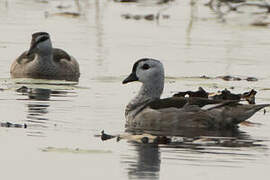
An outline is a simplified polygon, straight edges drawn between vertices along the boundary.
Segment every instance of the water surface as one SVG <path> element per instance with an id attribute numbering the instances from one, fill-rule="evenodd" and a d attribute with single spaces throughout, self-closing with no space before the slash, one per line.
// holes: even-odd
<path id="1" fill-rule="evenodd" d="M 121 82 L 130 72 L 133 64 L 138 58 L 149 57 L 160 59 L 164 64 L 167 77 L 163 97 L 167 97 L 180 90 L 197 90 L 198 86 L 202 86 L 208 91 L 216 91 L 225 88 L 233 88 L 233 92 L 238 93 L 254 88 L 258 91 L 256 103 L 269 103 L 270 74 L 269 69 L 269 27 L 251 27 L 248 21 L 243 21 L 243 16 L 237 19 L 235 14 L 225 23 L 221 23 L 216 14 L 201 3 L 192 7 L 188 1 L 177 1 L 163 5 L 127 3 L 116 3 L 112 1 L 80 1 L 79 10 L 74 1 L 0 0 L 0 89 L 0 106 L 1 122 L 8 122 L 16 124 L 27 124 L 27 128 L 0 128 L 1 177 L 5 179 L 91 179 L 174 179 L 178 178 L 201 179 L 265 179 L 270 175 L 269 140 L 270 135 L 269 108 L 264 116 L 262 110 L 251 118 L 252 126 L 241 125 L 238 134 L 213 134 L 209 136 L 225 137 L 234 139 L 223 144 L 210 138 L 196 141 L 166 145 L 150 145 L 122 140 L 118 142 L 111 140 L 103 142 L 95 136 L 104 129 L 107 133 L 114 134 L 124 133 L 125 129 L 124 109 L 129 100 L 134 96 L 141 84 L 136 83 L 123 86 Z M 46 31 L 50 33 L 54 46 L 63 48 L 79 60 L 81 71 L 80 84 L 71 84 L 64 82 L 50 81 L 10 80 L 9 69 L 12 61 L 23 51 L 29 48 L 32 33 L 38 31 Z M 156 14 L 159 12 L 170 17 L 156 21 L 125 19 L 120 15 L 128 13 L 134 15 Z M 213 77 L 224 75 L 247 77 L 251 76 L 260 79 L 256 82 L 240 81 L 224 81 L 220 79 L 206 79 L 196 78 L 203 75 Z M 32 97 L 27 94 L 14 91 L 23 85 L 35 89 L 45 89 L 46 95 L 40 96 L 36 94 Z M 83 13 L 80 17 L 58 14 L 66 11 Z M 56 7 L 61 4 L 70 8 L 61 10 Z"/>

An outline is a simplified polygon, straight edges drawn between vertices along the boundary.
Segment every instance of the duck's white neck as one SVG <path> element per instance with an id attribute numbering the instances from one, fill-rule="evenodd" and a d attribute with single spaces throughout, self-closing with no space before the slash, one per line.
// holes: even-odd
<path id="1" fill-rule="evenodd" d="M 160 79 L 156 79 L 158 80 L 153 79 L 153 80 L 147 83 L 144 83 L 140 89 L 139 93 L 138 94 L 135 98 L 135 99 L 141 97 L 148 99 L 155 99 L 160 98 L 161 95 L 163 91 L 164 85 L 164 78 Z"/>
<path id="2" fill-rule="evenodd" d="M 135 116 L 147 103 L 148 103 L 156 99 L 159 99 L 163 91 L 164 85 L 164 77 L 161 78 L 159 77 L 156 78 L 151 80 L 146 83 L 143 83 L 142 87 L 141 87 L 139 92 L 129 103 L 126 107 L 125 116 L 129 115 L 130 113 L 134 113 Z"/>

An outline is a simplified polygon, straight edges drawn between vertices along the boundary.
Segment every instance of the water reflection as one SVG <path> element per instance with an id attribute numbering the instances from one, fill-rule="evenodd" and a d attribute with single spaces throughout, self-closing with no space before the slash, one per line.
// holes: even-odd
<path id="1" fill-rule="evenodd" d="M 189 47 L 191 46 L 192 37 L 191 39 L 193 25 L 196 20 L 197 16 L 198 9 L 197 4 L 197 2 L 193 0 L 191 0 L 190 5 L 190 14 L 189 21 L 186 32 L 186 46 Z"/>
<path id="2" fill-rule="evenodd" d="M 44 105 L 41 101 L 41 103 L 31 103 L 27 104 L 28 109 L 28 113 L 26 118 L 26 122 L 30 124 L 31 124 L 31 129 L 38 130 L 37 134 L 43 134 L 43 133 L 39 131 L 45 128 L 48 128 L 48 126 L 47 124 L 49 119 L 46 116 L 46 115 L 49 111 L 48 110 L 49 104 L 44 103 Z M 32 131 L 31 131 L 30 133 L 37 133 Z"/>
<path id="3" fill-rule="evenodd" d="M 151 132 L 151 134 L 155 134 L 155 136 L 143 134 L 140 139 L 147 137 L 151 143 L 146 143 L 145 139 L 140 141 L 137 134 L 133 134 L 128 137 L 128 141 L 134 148 L 136 156 L 132 155 L 133 159 L 127 156 L 122 156 L 122 160 L 121 162 L 127 166 L 128 175 L 129 179 L 159 179 L 160 168 L 161 164 L 165 165 L 170 163 L 177 164 L 197 166 L 210 166 L 233 167 L 240 167 L 248 162 L 255 161 L 262 158 L 268 151 L 268 147 L 265 142 L 259 139 L 255 139 L 245 132 L 237 129 L 236 130 L 222 131 L 218 131 L 196 130 L 190 132 L 183 130 L 179 131 L 177 136 L 174 135 L 170 136 L 166 136 L 166 141 L 164 141 L 165 135 L 169 132 Z M 134 139 L 130 137 L 134 135 Z"/>
<path id="4" fill-rule="evenodd" d="M 133 159 L 133 160 L 128 161 L 123 159 L 122 163 L 127 163 L 129 167 L 127 168 L 128 170 L 128 175 L 129 179 L 159 179 L 160 165 L 161 161 L 160 156 L 160 152 L 158 146 L 158 145 L 149 144 L 145 144 L 131 143 L 135 148 L 135 150 L 137 154 Z"/>
<path id="5" fill-rule="evenodd" d="M 134 134 L 138 134 L 147 133 L 156 136 L 177 136 L 194 138 L 199 136 L 203 136 L 222 137 L 233 137 L 240 138 L 245 135 L 238 129 L 239 128 L 224 130 L 213 130 L 198 128 L 181 128 L 167 129 L 151 130 L 138 130 L 130 128 L 128 128 L 127 127 L 126 132 Z"/>
<path id="6" fill-rule="evenodd" d="M 22 95 L 27 96 L 26 100 L 25 98 L 19 100 L 24 100 L 26 101 L 27 113 L 26 120 L 25 120 L 28 126 L 28 130 L 27 134 L 30 136 L 35 136 L 42 137 L 46 136 L 45 133 L 45 129 L 48 129 L 53 122 L 48 118 L 49 116 L 49 110 L 51 101 L 51 97 L 59 97 L 57 98 L 64 97 L 68 97 L 68 92 L 63 90 L 54 90 L 43 88 L 29 88 L 25 86 L 20 87 L 22 88 L 17 89 L 17 92 Z"/>
<path id="7" fill-rule="evenodd" d="M 96 41 L 97 55 L 97 59 L 98 65 L 102 65 L 104 60 L 104 55 L 105 51 L 103 42 L 104 30 L 102 21 L 103 15 L 101 8 L 101 5 L 99 0 L 96 0 L 95 3 L 95 15 L 96 35 Z"/>

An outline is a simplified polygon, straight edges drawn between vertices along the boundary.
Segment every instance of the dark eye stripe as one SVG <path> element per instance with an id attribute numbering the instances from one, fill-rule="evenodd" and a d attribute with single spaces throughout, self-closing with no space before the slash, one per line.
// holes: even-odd
<path id="1" fill-rule="evenodd" d="M 142 67 L 142 69 L 146 70 L 150 68 L 151 67 L 147 64 L 144 64 Z"/>
<path id="2" fill-rule="evenodd" d="M 47 36 L 43 36 L 39 39 L 38 40 L 36 43 L 38 43 L 46 40 L 50 38 Z"/>
<path id="3" fill-rule="evenodd" d="M 28 52 L 28 56 L 30 52 L 33 51 L 34 47 L 35 49 L 36 47 L 39 43 L 44 41 L 50 38 L 49 37 L 49 36 L 44 34 L 44 35 L 37 40 L 36 39 L 37 37 L 34 38 L 33 36 L 32 39 L 29 51 Z"/>

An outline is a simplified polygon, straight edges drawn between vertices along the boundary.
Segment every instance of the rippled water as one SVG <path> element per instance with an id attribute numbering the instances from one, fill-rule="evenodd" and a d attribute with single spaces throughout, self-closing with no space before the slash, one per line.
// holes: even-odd
<path id="1" fill-rule="evenodd" d="M 202 133 L 196 132 L 191 139 L 176 141 L 166 145 L 152 145 L 122 140 L 116 143 L 115 139 L 102 142 L 98 136 L 102 130 L 110 134 L 120 134 L 125 132 L 124 109 L 129 100 L 134 96 L 140 85 L 136 83 L 124 86 L 120 83 L 129 73 L 135 60 L 142 57 L 151 57 L 159 59 L 164 63 L 167 78 L 165 86 L 164 98 L 180 90 L 196 90 L 200 85 L 208 91 L 214 91 L 225 88 L 233 88 L 233 92 L 239 93 L 254 88 L 258 91 L 256 103 L 270 103 L 269 95 L 270 77 L 268 57 L 270 57 L 269 44 L 269 27 L 250 27 L 249 16 L 232 14 L 226 23 L 222 23 L 212 11 L 201 2 L 192 8 L 188 1 L 176 1 L 165 5 L 117 3 L 109 0 L 97 1 L 80 1 L 79 7 L 72 1 L 48 1 L 0 0 L 0 89 L 0 105 L 1 123 L 26 124 L 28 128 L 0 128 L 0 161 L 1 177 L 5 179 L 118 179 L 174 179 L 178 178 L 201 179 L 266 179 L 270 174 L 268 170 L 270 166 L 269 149 L 270 126 L 268 108 L 265 115 L 261 111 L 251 118 L 249 125 L 241 125 L 238 132 Z M 29 48 L 31 34 L 37 31 L 46 31 L 50 33 L 54 46 L 64 48 L 80 62 L 81 76 L 79 84 L 71 84 L 59 81 L 21 80 L 10 80 L 9 69 L 12 61 L 23 51 Z M 220 79 L 202 79 L 197 77 L 203 75 L 213 77 L 224 75 L 247 77 L 251 76 L 260 79 L 256 82 L 238 81 L 224 81 Z M 170 18 L 161 18 L 157 21 L 126 19 L 121 16 L 128 13 L 134 15 L 145 15 L 158 12 Z M 15 91 L 23 85 L 33 89 L 34 94 Z M 78 12 L 78 8 L 82 14 L 80 17 L 58 14 L 65 11 Z M 55 7 L 61 4 L 70 8 L 61 10 Z"/>

